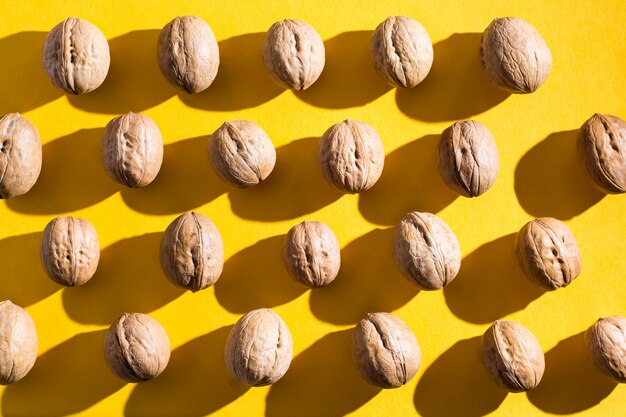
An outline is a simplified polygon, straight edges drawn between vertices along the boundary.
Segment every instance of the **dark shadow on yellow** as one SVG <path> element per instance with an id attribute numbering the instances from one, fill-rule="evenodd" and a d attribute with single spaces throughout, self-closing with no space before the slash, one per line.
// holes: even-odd
<path id="1" fill-rule="evenodd" d="M 126 384 L 110 372 L 104 361 L 103 346 L 106 329 L 76 335 L 39 356 L 32 370 L 23 380 L 9 386 L 5 390 L 2 397 L 2 412 L 3 416 L 16 415 L 28 415 L 63 416 L 80 412 L 90 407 L 121 389 Z"/>
<path id="2" fill-rule="evenodd" d="M 24 112 L 35 109 L 52 101 L 63 95 L 62 91 L 53 86 L 47 77 L 43 68 L 42 57 L 42 49 L 47 32 L 25 31 L 0 39 L 0 54 L 2 61 L 0 68 L 0 89 L 2 96 L 0 103 L 0 116 L 13 112 Z"/>
<path id="3" fill-rule="evenodd" d="M 370 53 L 370 43 L 373 31 L 349 31 L 338 35 L 324 42 L 326 57 L 325 67 L 318 80 L 307 90 L 296 92 L 296 96 L 302 100 L 317 107 L 335 109 L 362 106 L 374 100 L 393 88 L 380 76 L 376 73 Z"/>
<path id="4" fill-rule="evenodd" d="M 525 211 L 536 217 L 549 216 L 561 219 L 569 219 L 580 214 L 600 201 L 606 195 L 594 187 L 581 162 L 578 158 L 576 144 L 577 130 L 552 133 L 544 140 L 529 150 L 518 162 L 515 172 L 515 190 L 519 203 Z"/>
<path id="5" fill-rule="evenodd" d="M 479 417 L 490 413 L 497 409 L 507 396 L 507 392 L 498 386 L 491 378 L 483 364 L 481 338 L 478 336 L 457 342 L 434 361 L 425 371 L 418 383 L 414 399 L 416 409 L 420 416 L 427 417 L 448 417 L 452 416 Z"/>
<path id="6" fill-rule="evenodd" d="M 85 208 L 93 205 L 107 198 L 119 189 L 113 181 L 108 178 L 102 165 L 100 145 L 103 132 L 102 127 L 92 129 L 82 129 L 72 134 L 59 138 L 48 143 L 43 146 L 43 161 L 41 173 L 36 183 L 29 192 L 22 196 L 6 200 L 7 207 L 13 211 L 29 214 L 60 214 Z"/>
<path id="7" fill-rule="evenodd" d="M 121 195 L 126 204 L 131 208 L 139 212 L 158 215 L 179 213 L 196 208 L 212 201 L 226 191 L 227 187 L 214 173 L 208 158 L 208 136 L 201 136 L 174 142 L 165 146 L 163 163 L 158 175 L 152 183 L 145 187 L 137 189 L 123 188 Z"/>
<path id="8" fill-rule="evenodd" d="M 443 290 L 446 302 L 452 313 L 463 320 L 473 323 L 489 323 L 504 316 L 523 309 L 533 301 L 543 294 L 543 290 L 524 275 L 519 265 L 514 250 L 515 232 L 484 244 L 462 260 L 460 271 L 454 281 Z"/>
<path id="9" fill-rule="evenodd" d="M 236 313 L 245 313 L 251 310 L 264 307 L 272 307 L 286 303 L 300 296 L 307 288 L 291 278 L 284 263 L 283 255 L 284 235 L 264 239 L 232 256 L 225 263 L 223 272 L 215 286 L 215 295 L 219 304 L 227 310 Z"/>
<path id="10" fill-rule="evenodd" d="M 375 229 L 356 239 L 350 243 L 341 250 L 341 268 L 335 281 L 327 287 L 312 290 L 310 298 L 310 307 L 313 314 L 321 320 L 338 324 L 351 324 L 360 321 L 367 313 L 392 311 L 401 307 L 414 298 L 420 290 L 400 273 L 395 264 L 392 251 L 392 244 L 394 228 L 388 229 Z"/>
<path id="11" fill-rule="evenodd" d="M 63 291 L 62 297 L 64 307 L 69 317 L 80 323 L 110 324 L 124 312 L 133 312 L 148 313 L 167 304 L 181 295 L 184 291 L 169 282 L 160 268 L 159 249 L 162 233 L 150 233 L 118 241 L 102 250 L 97 272 L 89 282 L 79 287 L 68 288 Z"/>
<path id="12" fill-rule="evenodd" d="M 381 177 L 372 189 L 359 195 L 359 210 L 366 219 L 377 224 L 388 225 L 396 225 L 406 213 L 413 211 L 436 213 L 451 204 L 459 195 L 446 186 L 438 171 L 437 154 L 439 135 L 428 135 L 404 145 L 388 154 L 385 159 L 385 165 Z"/>
<path id="13" fill-rule="evenodd" d="M 270 77 L 266 70 L 262 60 L 262 46 L 265 34 L 261 32 L 240 35 L 219 42 L 220 64 L 217 75 L 213 83 L 203 92 L 196 94 L 190 94 L 177 90 L 171 86 L 170 90 L 178 92 L 180 98 L 187 106 L 216 111 L 231 111 L 254 107 L 269 101 L 284 91 Z"/>
<path id="14" fill-rule="evenodd" d="M 157 46 L 160 30 L 152 29 L 133 31 L 109 40 L 111 63 L 107 77 L 101 86 L 93 92 L 79 96 L 68 95 L 69 102 L 76 107 L 93 113 L 122 114 L 130 111 L 139 112 L 158 105 L 173 96 L 175 92 L 161 74 L 157 62 Z"/>
<path id="15" fill-rule="evenodd" d="M 173 350 L 169 363 L 163 374 L 153 380 L 136 385 L 127 401 L 124 414 L 129 417 L 138 416 L 173 416 L 198 417 L 208 415 L 220 409 L 235 400 L 249 389 L 235 380 L 227 370 L 224 360 L 224 348 L 228 334 L 233 326 L 224 326 L 208 334 L 196 338 Z"/>
<path id="16" fill-rule="evenodd" d="M 555 414 L 573 414 L 590 408 L 598 404 L 616 388 L 617 384 L 605 377 L 595 365 L 586 349 L 584 338 L 584 331 L 561 341 L 545 355 L 545 373 L 538 387 L 527 394 L 529 400 L 538 408 L 548 413 Z"/>
<path id="17" fill-rule="evenodd" d="M 399 109 L 408 116 L 415 119 L 431 122 L 450 121 L 455 121 L 479 114 L 497 105 L 508 97 L 509 93 L 493 85 L 484 73 L 480 63 L 479 47 L 482 33 L 457 33 L 444 40 L 434 44 L 434 61 L 430 72 L 424 81 L 412 89 L 397 89 L 396 100 Z"/>
<path id="18" fill-rule="evenodd" d="M 340 198 L 342 194 L 329 185 L 324 179 L 318 165 L 317 160 L 319 138 L 310 137 L 294 141 L 277 149 L 277 161 L 274 169 L 267 179 L 257 186 L 246 189 L 242 189 L 230 186 L 229 197 L 232 211 L 241 218 L 263 221 L 274 221 L 292 219 L 319 210 Z"/>
<path id="19" fill-rule="evenodd" d="M 40 263 L 40 245 L 42 232 L 36 232 L 0 239 L 0 265 L 2 266 L 3 276 L 0 280 L 0 296 L 2 300 L 9 300 L 22 307 L 26 307 L 47 297 L 62 288 L 47 277 Z"/>
<path id="20" fill-rule="evenodd" d="M 381 390 L 368 384 L 359 376 L 352 358 L 352 329 L 329 333 L 294 358 L 288 371 L 283 378 L 271 386 L 269 393 L 266 398 L 266 417 L 293 416 L 296 409 L 299 417 L 316 416 L 343 416 L 357 409 L 378 394 Z"/>

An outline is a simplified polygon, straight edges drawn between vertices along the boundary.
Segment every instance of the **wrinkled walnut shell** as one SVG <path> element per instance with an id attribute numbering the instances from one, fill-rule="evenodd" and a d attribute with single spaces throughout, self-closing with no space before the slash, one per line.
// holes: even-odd
<path id="1" fill-rule="evenodd" d="M 453 231 L 442 219 L 431 213 L 410 212 L 399 222 L 394 235 L 393 250 L 396 263 L 401 272 L 422 289 L 427 290 L 437 290 L 447 286 L 456 276 L 461 266 L 461 252 L 459 243 Z"/>
<path id="2" fill-rule="evenodd" d="M 406 88 L 414 87 L 424 80 L 432 67 L 433 59 L 433 49 L 432 42 L 425 28 L 417 21 L 409 17 L 401 16 L 391 16 L 379 25 L 373 35 L 371 43 L 371 52 L 375 68 L 391 85 Z"/>
<path id="3" fill-rule="evenodd" d="M 489 130 L 480 122 L 472 120 L 455 122 L 443 132 L 440 139 L 438 149 L 439 171 L 447 185 L 453 190 L 466 197 L 476 197 L 487 191 L 494 183 L 499 170 L 499 157 L 495 141 Z"/>
<path id="4" fill-rule="evenodd" d="M 42 145 L 37 128 L 28 120 L 17 113 L 10 113 L 0 118 L 0 198 L 6 199 L 22 195 L 28 192 L 36 182 L 40 174 L 42 165 Z"/>
<path id="5" fill-rule="evenodd" d="M 22 308 L 14 304 L 10 300 L 0 302 L 0 385 L 7 385 L 20 380 L 25 377 L 32 368 L 37 358 L 38 342 L 38 337 L 34 322 L 29 314 Z"/>
<path id="6" fill-rule="evenodd" d="M 585 336 L 588 350 L 595 364 L 604 374 L 614 381 L 620 383 L 626 383 L 626 318 L 619 316 L 610 316 L 605 318 L 601 318 L 597 321 L 586 331 Z"/>
<path id="7" fill-rule="evenodd" d="M 77 95 L 90 92 L 98 88 L 104 81 L 108 73 L 110 62 L 109 46 L 106 37 L 95 25 L 81 18 L 70 17 L 54 27 L 46 37 L 43 49 L 43 65 L 46 73 L 53 84 L 68 93 Z"/>
<path id="8" fill-rule="evenodd" d="M 225 350 L 225 361 L 228 368 L 234 377 L 243 383 L 253 386 L 263 386 L 271 384 L 279 380 L 287 371 L 291 363 L 293 352 L 293 344 L 291 335 L 287 326 L 277 313 L 269 309 L 257 309 L 248 313 L 238 320 L 232 329 L 227 339 Z"/>
<path id="9" fill-rule="evenodd" d="M 338 241 L 333 231 L 324 223 L 317 221 L 305 221 L 290 229 L 285 241 L 284 252 L 285 262 L 292 277 L 297 281 L 311 288 L 323 287 L 333 282 L 339 272 L 340 264 L 340 250 Z"/>
<path id="10" fill-rule="evenodd" d="M 160 250 L 160 259 L 162 268 L 167 278 L 176 285 L 194 292 L 211 287 L 218 280 L 223 268 L 224 258 L 224 250 L 222 238 L 216 226 L 208 217 L 196 212 L 186 212 L 174 220 L 167 228 L 161 241 Z"/>
<path id="11" fill-rule="evenodd" d="M 546 290 L 554 290 L 568 285 L 580 274 L 582 267 L 581 254 L 575 237 L 568 227 L 562 222 L 553 218 L 538 218 L 528 223 L 518 232 L 515 250 L 520 264 L 526 275 Z"/>
<path id="12" fill-rule="evenodd" d="M 159 66 L 164 76 L 172 85 L 189 93 L 198 93 L 208 88 L 213 82 L 217 74 L 220 61 L 218 44 L 211 28 L 205 21 L 196 16 L 182 16 L 174 19 L 165 26 L 160 33 L 158 43 L 158 56 Z"/>
<path id="13" fill-rule="evenodd" d="M 398 317 L 389 313 L 370 313 L 357 325 L 353 334 L 353 356 L 358 369 L 365 380 L 374 385 L 385 389 L 401 387 L 414 377 L 420 367 L 421 359 L 421 351 L 417 340 L 411 329 Z"/>
<path id="14" fill-rule="evenodd" d="M 121 378 L 129 382 L 143 382 L 155 378 L 165 370 L 170 357 L 170 342 L 164 329 L 158 321 L 147 315 L 139 313 L 124 313 L 109 329 L 105 339 L 104 348 L 105 360 L 111 371 Z"/>
<path id="15" fill-rule="evenodd" d="M 510 392 L 519 392 L 532 390 L 540 383 L 545 369 L 545 361 L 543 352 L 536 337 L 525 327 L 516 322 L 507 320 L 498 320 L 486 331 L 482 338 L 483 348 L 483 358 L 487 369 L 496 383 Z"/>

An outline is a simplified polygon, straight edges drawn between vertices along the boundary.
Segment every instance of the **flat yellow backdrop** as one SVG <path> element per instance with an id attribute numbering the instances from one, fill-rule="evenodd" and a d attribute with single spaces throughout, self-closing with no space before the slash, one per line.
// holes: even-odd
<path id="1" fill-rule="evenodd" d="M 584 348 L 583 331 L 602 315 L 626 315 L 626 243 L 626 195 L 605 196 L 594 189 L 576 159 L 575 138 L 578 127 L 595 112 L 626 116 L 626 9 L 622 1 L 340 1 L 336 0 L 298 1 L 16 1 L 2 0 L 0 19 L 0 113 L 21 112 L 39 128 L 43 142 L 43 171 L 36 185 L 27 195 L 0 203 L 0 297 L 24 306 L 35 320 L 39 335 L 39 358 L 27 378 L 1 391 L 2 415 L 177 416 L 337 416 L 347 414 L 359 416 L 530 416 L 553 414 L 623 417 L 626 409 L 626 387 L 609 383 L 593 366 Z M 539 29 L 553 53 L 553 67 L 546 84 L 532 95 L 508 95 L 491 85 L 479 66 L 480 35 L 494 17 L 521 16 Z M 436 212 L 453 228 L 461 244 L 464 259 L 457 279 L 441 292 L 420 292 L 400 275 L 393 262 L 391 246 L 393 227 L 408 210 Z M 287 375 L 273 386 L 246 390 L 231 379 L 223 362 L 223 347 L 230 328 L 249 309 L 273 307 L 292 329 L 295 356 Z M 381 391 L 360 380 L 351 360 L 351 328 L 368 312 L 393 311 L 410 325 L 422 346 L 423 361 L 418 375 L 401 389 Z M 51 85 L 41 67 L 41 49 L 47 31 L 71 14 L 96 24 L 109 40 L 112 64 L 106 82 L 95 92 L 79 97 L 65 95 Z M 226 250 L 225 270 L 215 287 L 194 294 L 177 289 L 166 280 L 159 266 L 158 249 L 163 230 L 178 214 L 194 209 L 210 217 L 222 232 Z M 329 126 L 350 117 L 371 124 L 383 139 L 386 155 L 385 170 L 376 187 L 361 195 L 341 195 L 324 182 L 316 163 L 318 138 Z M 562 218 L 575 233 L 583 255 L 583 273 L 570 287 L 542 295 L 522 274 L 512 253 L 514 234 L 524 223 L 540 215 Z M 494 187 L 478 199 L 461 198 L 446 188 L 436 169 L 436 146 L 440 132 L 457 119 L 475 118 L 489 127 L 497 141 L 502 164 Z M 217 79 L 207 91 L 194 96 L 176 91 L 160 74 L 155 57 L 158 31 L 176 15 L 199 15 L 212 27 L 219 42 L 221 62 Z M 127 111 L 144 112 L 156 121 L 166 142 L 163 168 L 154 183 L 144 189 L 128 190 L 108 179 L 100 163 L 100 139 L 107 121 Z M 123 312 L 145 312 L 162 322 L 173 344 L 170 365 L 158 379 L 144 384 L 125 384 L 107 371 L 101 348 L 106 329 Z M 369 58 L 369 41 L 374 28 L 390 15 L 409 15 L 424 24 L 434 43 L 434 66 L 424 83 L 409 91 L 392 90 L 375 72 Z M 507 394 L 493 384 L 481 363 L 480 336 L 499 317 L 520 321 L 536 335 L 546 355 L 546 373 L 540 386 L 530 394 Z M 254 189 L 238 190 L 219 181 L 208 162 L 207 145 L 210 134 L 226 120 L 250 119 L 264 127 L 277 148 L 277 166 L 267 181 Z M 311 90 L 295 94 L 278 88 L 265 72 L 260 52 L 265 30 L 282 18 L 302 18 L 318 30 L 326 46 L 326 68 Z M 87 286 L 65 289 L 48 280 L 39 264 L 39 243 L 44 226 L 62 213 L 88 218 L 98 230 L 102 249 L 98 272 Z M 342 248 L 342 269 L 334 285 L 310 292 L 290 279 L 282 262 L 282 243 L 287 230 L 304 219 L 324 220 L 335 231 Z"/>

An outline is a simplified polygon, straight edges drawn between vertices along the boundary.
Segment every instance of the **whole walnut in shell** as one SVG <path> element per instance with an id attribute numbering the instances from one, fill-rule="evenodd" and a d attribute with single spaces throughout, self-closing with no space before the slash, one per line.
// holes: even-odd
<path id="1" fill-rule="evenodd" d="M 536 29 L 529 23 L 519 18 L 513 17 L 495 18 L 483 33 L 481 44 L 481 63 L 485 72 L 494 84 L 512 93 L 531 93 L 537 90 L 546 80 L 549 74 L 552 63 L 552 55 L 544 40 Z"/>
<path id="2" fill-rule="evenodd" d="M 425 28 L 417 21 L 409 17 L 401 16 L 391 16 L 379 25 L 373 35 L 371 43 L 371 52 L 376 70 L 393 86 L 407 88 L 415 87 L 425 79 L 431 69 L 433 61 L 433 49 L 432 42 Z"/>
<path id="3" fill-rule="evenodd" d="M 251 311 L 238 320 L 232 329 L 227 339 L 225 350 L 225 361 L 228 368 L 234 377 L 243 383 L 253 386 L 263 386 L 271 384 L 279 380 L 287 371 L 291 363 L 293 352 L 293 344 L 291 335 L 287 326 L 277 313 L 269 309 L 264 308 Z"/>
<path id="4" fill-rule="evenodd" d="M 22 308 L 14 304 L 10 300 L 0 302 L 0 385 L 7 385 L 20 380 L 25 377 L 32 368 L 36 360 L 38 347 L 38 337 L 34 322 L 29 314 Z"/>
<path id="5" fill-rule="evenodd" d="M 160 258 L 162 269 L 169 280 L 176 285 L 195 292 L 212 286 L 218 280 L 223 268 L 224 258 L 224 250 L 222 238 L 216 226 L 208 217 L 196 212 L 186 212 L 174 220 L 167 228 L 161 241 L 160 250 Z"/>
<path id="6" fill-rule="evenodd" d="M 263 46 L 263 58 L 266 68 L 274 80 L 282 87 L 294 90 L 306 90 L 320 77 L 325 64 L 325 50 L 323 42 L 316 30 L 305 21 L 286 19 L 274 23 L 267 32 Z"/>
<path id="7" fill-rule="evenodd" d="M 455 122 L 443 132 L 440 139 L 438 149 L 439 171 L 447 185 L 453 190 L 466 197 L 476 197 L 487 191 L 494 183 L 499 170 L 499 157 L 495 141 L 489 130 L 480 122 L 472 120 Z"/>
<path id="8" fill-rule="evenodd" d="M 553 218 L 538 218 L 528 223 L 518 232 L 515 249 L 519 262 L 526 275 L 539 285 L 545 290 L 554 290 L 568 285 L 580 274 L 582 267 L 581 254 L 575 237 L 568 227 L 562 222 Z"/>
<path id="9" fill-rule="evenodd" d="M 225 181 L 242 188 L 250 187 L 258 184 L 269 176 L 276 164 L 276 150 L 270 138 L 262 128 L 253 122 L 244 120 L 224 122 L 213 134 L 209 143 L 209 157 L 215 172 Z"/>
<path id="10" fill-rule="evenodd" d="M 372 188 L 381 176 L 384 164 L 384 150 L 380 136 L 372 127 L 365 123 L 348 119 L 332 126 L 324 133 L 320 141 L 318 151 L 318 161 L 325 179 L 333 186 L 345 193 L 359 193 Z"/>
<path id="11" fill-rule="evenodd" d="M 292 277 L 297 281 L 311 288 L 323 287 L 333 282 L 339 272 L 340 264 L 340 252 L 339 243 L 333 231 L 324 223 L 317 221 L 305 221 L 290 229 L 285 241 L 284 252 L 285 262 Z"/>
<path id="12" fill-rule="evenodd" d="M 401 272 L 422 289 L 427 290 L 437 290 L 447 286 L 456 276 L 461 266 L 461 252 L 459 243 L 453 231 L 442 219 L 431 213 L 410 212 L 399 223 L 394 234 L 393 249 L 396 263 Z"/>
<path id="13" fill-rule="evenodd" d="M 498 320 L 486 331 L 482 338 L 483 348 L 483 358 L 487 369 L 496 383 L 510 392 L 519 392 L 532 390 L 540 383 L 545 369 L 545 361 L 543 352 L 536 338 L 527 328 L 516 322 L 507 320 Z"/>
<path id="14" fill-rule="evenodd" d="M 588 350 L 596 366 L 607 376 L 614 381 L 620 383 L 626 383 L 626 318 L 619 316 L 610 316 L 598 320 L 586 331 L 585 337 Z"/>
<path id="15" fill-rule="evenodd" d="M 107 174 L 116 181 L 131 188 L 138 188 L 150 184 L 157 176 L 161 167 L 163 158 L 163 140 L 159 129 L 155 122 L 146 115 L 129 112 L 113 119 L 106 126 L 102 142 L 102 159 Z"/>
<path id="16" fill-rule="evenodd" d="M 109 46 L 106 37 L 95 25 L 81 18 L 70 17 L 54 27 L 46 37 L 43 49 L 43 66 L 49 78 L 54 85 L 70 94 L 81 94 L 90 92 L 98 88 L 104 81 L 108 73 L 110 62 Z"/>
<path id="17" fill-rule="evenodd" d="M 579 154 L 587 171 L 597 187 L 604 192 L 612 194 L 626 193 L 626 121 L 616 116 L 605 114 L 594 114 L 590 119 L 586 121 L 580 129 L 577 141 L 577 146 Z"/>
<path id="18" fill-rule="evenodd" d="M 158 321 L 145 314 L 137 313 L 124 313 L 109 329 L 105 338 L 104 347 L 105 360 L 111 371 L 121 378 L 129 382 L 143 382 L 155 378 L 165 370 L 170 357 L 170 342 L 164 329 Z"/>
<path id="19" fill-rule="evenodd" d="M 165 26 L 160 33 L 158 43 L 158 59 L 161 72 L 172 85 L 189 93 L 198 93 L 208 88 L 213 82 L 217 74 L 220 61 L 218 44 L 211 28 L 205 21 L 196 16 L 182 16 L 174 19 Z"/>
<path id="20" fill-rule="evenodd" d="M 17 113 L 11 113 L 0 118 L 0 198 L 6 199 L 22 195 L 28 192 L 36 182 L 40 174 L 42 165 L 42 145 L 37 128 L 28 120 Z"/>
<path id="21" fill-rule="evenodd" d="M 358 323 L 353 334 L 353 356 L 358 369 L 364 379 L 373 385 L 383 388 L 398 388 L 405 384 L 415 376 L 421 364 L 421 351 L 417 340 L 411 329 L 398 317 L 389 313 L 371 313 Z"/>
<path id="22" fill-rule="evenodd" d="M 41 262 L 46 273 L 51 279 L 59 284 L 69 287 L 82 285 L 91 279 L 96 272 L 100 256 L 99 240 L 96 230 L 90 222 L 84 219 L 70 216 L 66 217 L 58 217 L 49 222 L 44 230 L 41 242 Z"/>

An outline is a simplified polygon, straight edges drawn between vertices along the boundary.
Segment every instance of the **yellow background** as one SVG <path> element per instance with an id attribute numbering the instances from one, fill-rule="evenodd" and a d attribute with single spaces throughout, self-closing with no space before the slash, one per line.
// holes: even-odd
<path id="1" fill-rule="evenodd" d="M 3 389 L 0 407 L 4 415 L 112 415 L 329 416 L 352 414 L 362 416 L 422 415 L 427 416 L 533 416 L 547 413 L 623 417 L 626 409 L 626 386 L 614 386 L 596 370 L 585 352 L 582 332 L 600 316 L 626 315 L 626 221 L 626 196 L 604 196 L 595 190 L 576 160 L 575 137 L 577 128 L 596 111 L 626 117 L 626 9 L 622 1 L 303 1 L 3 1 L 0 22 L 0 114 L 20 111 L 38 127 L 43 141 L 43 170 L 37 184 L 27 195 L 0 203 L 0 295 L 26 308 L 36 322 L 40 343 L 37 364 L 25 380 Z M 480 68 L 478 52 L 481 33 L 494 17 L 520 16 L 541 32 L 553 54 L 553 67 L 547 82 L 534 94 L 508 96 L 492 86 Z M 463 250 L 461 273 L 443 292 L 420 292 L 397 272 L 390 250 L 394 224 L 411 209 L 438 213 L 455 230 Z M 286 376 L 273 386 L 246 390 L 231 380 L 223 363 L 223 346 L 230 327 L 242 314 L 259 307 L 273 307 L 289 325 L 294 339 L 294 359 Z M 406 321 L 416 334 L 424 352 L 419 375 L 399 390 L 378 391 L 360 380 L 351 362 L 351 329 L 366 312 L 392 311 Z M 109 39 L 112 64 L 106 81 L 95 93 L 68 98 L 49 83 L 41 66 L 41 47 L 47 31 L 71 14 L 95 23 Z M 192 208 L 210 217 L 222 232 L 227 256 L 223 275 L 214 287 L 193 295 L 169 284 L 159 268 L 158 249 L 163 229 L 179 214 Z M 318 137 L 331 125 L 347 118 L 368 122 L 381 134 L 387 155 L 382 179 L 364 195 L 341 195 L 324 182 L 316 162 Z M 436 145 L 440 132 L 457 119 L 474 118 L 486 124 L 496 138 L 502 163 L 495 186 L 479 199 L 457 198 L 443 183 L 436 170 Z M 163 167 L 155 183 L 141 190 L 125 189 L 106 177 L 100 162 L 99 140 L 108 120 L 130 110 L 147 114 L 158 123 L 166 143 Z M 210 24 L 219 42 L 221 63 L 217 79 L 206 92 L 192 96 L 176 91 L 160 74 L 155 58 L 158 31 L 176 15 L 196 14 Z M 583 273 L 570 287 L 543 295 L 520 272 L 513 253 L 514 232 L 537 215 L 562 218 L 575 233 L 583 255 Z M 110 374 L 103 361 L 102 344 L 105 329 L 124 311 L 149 313 L 163 324 L 172 342 L 172 358 L 166 371 L 155 381 L 137 385 L 125 384 Z M 482 367 L 479 338 L 493 320 L 505 317 L 520 321 L 536 335 L 546 355 L 546 372 L 540 387 L 530 394 L 508 394 L 496 387 Z M 210 167 L 206 151 L 209 136 L 224 120 L 251 119 L 266 129 L 277 149 L 278 163 L 268 181 L 255 189 L 239 190 L 220 182 Z M 368 54 L 371 31 L 388 16 L 400 14 L 414 17 L 426 27 L 434 43 L 434 65 L 425 82 L 409 92 L 392 89 L 375 73 Z M 259 55 L 264 33 L 274 21 L 289 17 L 305 20 L 318 30 L 326 45 L 326 68 L 311 90 L 295 94 L 278 88 L 266 73 Z M 98 274 L 84 287 L 64 289 L 48 280 L 39 264 L 39 242 L 44 226 L 61 213 L 88 218 L 98 230 L 102 251 Z M 284 233 L 303 219 L 321 219 L 333 228 L 342 246 L 342 268 L 335 284 L 312 292 L 290 280 L 281 260 Z"/>

